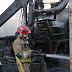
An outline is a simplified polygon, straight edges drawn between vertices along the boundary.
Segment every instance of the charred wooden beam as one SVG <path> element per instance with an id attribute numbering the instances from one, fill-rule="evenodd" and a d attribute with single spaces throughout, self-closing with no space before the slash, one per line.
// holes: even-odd
<path id="1" fill-rule="evenodd" d="M 19 5 L 19 2 L 21 1 L 17 0 L 13 2 L 11 6 L 4 11 L 0 16 L 0 27 L 12 16 L 22 7 Z"/>
<path id="2" fill-rule="evenodd" d="M 0 28 L 7 20 L 10 19 L 20 8 L 26 8 L 28 2 L 28 0 L 16 0 L 0 15 Z M 26 20 L 26 15 L 25 15 L 25 20 Z M 26 10 L 24 10 L 26 12 Z M 26 14 L 26 13 L 25 13 Z M 26 22 L 26 21 L 25 21 Z"/>

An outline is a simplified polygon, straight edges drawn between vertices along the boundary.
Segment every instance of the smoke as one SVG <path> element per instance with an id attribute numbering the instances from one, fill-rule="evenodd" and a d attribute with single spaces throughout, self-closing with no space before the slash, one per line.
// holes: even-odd
<path id="1" fill-rule="evenodd" d="M 17 24 L 20 24 L 19 21 L 12 19 L 11 19 L 5 23 L 1 28 L 0 26 L 0 37 L 6 36 L 15 35 L 15 32 L 18 30 L 16 29 L 20 26 Z"/>
<path id="2" fill-rule="evenodd" d="M 16 31 L 17 31 L 18 28 L 21 24 L 19 20 L 20 13 L 20 9 L 16 14 L 7 21 L 4 25 L 0 27 L 0 37 L 11 36 L 11 35 L 14 36 Z"/>

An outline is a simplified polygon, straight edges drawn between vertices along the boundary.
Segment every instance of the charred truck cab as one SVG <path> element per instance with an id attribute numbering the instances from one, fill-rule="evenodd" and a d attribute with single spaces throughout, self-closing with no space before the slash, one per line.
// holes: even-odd
<path id="1" fill-rule="evenodd" d="M 51 71 L 56 72 L 62 72 L 62 71 L 64 72 L 69 71 L 69 59 L 66 59 L 66 57 L 64 62 L 64 59 L 58 59 L 47 57 L 43 54 L 49 54 L 60 55 L 69 57 L 69 15 L 68 17 L 69 12 L 67 8 L 65 8 L 68 3 L 69 0 L 61 0 L 60 2 L 54 3 L 50 3 L 51 7 L 50 9 L 44 9 L 45 2 L 44 4 L 43 0 L 15 0 L 12 4 L 12 5 L 8 6 L 10 7 L 6 9 L 0 16 L 0 27 L 9 19 L 20 9 L 23 8 L 23 11 L 24 23 L 30 28 L 31 32 L 29 42 L 30 40 L 30 48 L 36 51 L 36 55 L 33 57 L 30 68 L 31 70 L 31 72 L 53 72 Z M 16 64 L 16 63 L 13 50 L 12 47 L 12 42 L 17 38 L 14 36 L 8 36 L 6 37 L 1 37 L 0 40 L 0 60 L 3 65 L 1 65 L 1 71 L 11 71 L 11 70 L 15 72 L 16 71 L 18 71 Z M 27 15 L 27 5 L 29 2 L 29 12 Z M 64 66 L 67 64 L 66 69 Z"/>

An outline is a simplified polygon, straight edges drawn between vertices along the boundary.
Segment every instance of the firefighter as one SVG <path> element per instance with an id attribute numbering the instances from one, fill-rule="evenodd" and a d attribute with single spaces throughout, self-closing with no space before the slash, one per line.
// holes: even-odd
<path id="1" fill-rule="evenodd" d="M 16 58 L 19 58 L 25 71 L 23 72 L 30 72 L 29 65 L 31 64 L 29 64 L 31 61 L 30 56 L 31 58 L 31 49 L 29 49 L 28 35 L 30 33 L 30 29 L 25 25 L 23 25 L 19 27 L 16 33 L 16 37 L 17 37 L 15 41 L 13 43 L 13 48 L 15 55 L 17 64 L 19 71 L 20 72 L 22 72 L 20 66 L 18 62 L 18 59 Z"/>

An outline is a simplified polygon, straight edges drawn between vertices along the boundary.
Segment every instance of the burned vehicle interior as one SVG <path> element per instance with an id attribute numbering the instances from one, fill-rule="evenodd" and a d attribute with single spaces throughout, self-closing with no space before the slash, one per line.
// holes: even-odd
<path id="1" fill-rule="evenodd" d="M 70 57 L 69 48 L 69 9 L 67 8 L 66 7 L 69 1 L 70 0 L 61 0 L 58 2 L 44 3 L 43 0 L 28 0 L 30 1 L 24 0 L 15 0 L 0 16 L 0 27 L 15 14 L 18 10 L 22 8 L 23 14 L 22 20 L 23 18 L 22 22 L 28 26 L 30 28 L 31 32 L 29 40 L 30 44 L 29 45 L 32 50 L 34 50 L 38 51 L 38 56 L 36 56 L 31 60 L 33 60 L 31 64 L 31 72 L 70 72 L 70 62 L 69 55 Z M 0 37 L 0 60 L 3 65 L 1 66 L 0 66 L 1 68 L 1 72 L 2 70 L 18 72 L 17 65 L 16 67 L 16 62 L 13 49 L 12 46 L 13 41 L 17 38 L 14 36 L 7 36 L 5 37 Z M 49 9 L 44 9 L 45 4 L 50 4 L 51 8 Z M 27 13 L 27 6 L 28 8 L 27 4 L 29 4 L 29 10 Z M 51 55 L 51 57 L 48 56 Z"/>

